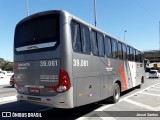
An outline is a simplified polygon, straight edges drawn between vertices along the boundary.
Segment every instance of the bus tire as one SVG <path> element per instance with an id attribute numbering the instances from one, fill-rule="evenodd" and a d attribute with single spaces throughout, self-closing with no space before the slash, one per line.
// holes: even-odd
<path id="1" fill-rule="evenodd" d="M 114 83 L 113 92 L 113 96 L 111 97 L 111 101 L 114 103 L 118 102 L 120 98 L 120 87 L 118 83 Z"/>
<path id="2" fill-rule="evenodd" d="M 137 89 L 141 89 L 142 85 L 141 83 L 140 85 L 136 86 Z"/>

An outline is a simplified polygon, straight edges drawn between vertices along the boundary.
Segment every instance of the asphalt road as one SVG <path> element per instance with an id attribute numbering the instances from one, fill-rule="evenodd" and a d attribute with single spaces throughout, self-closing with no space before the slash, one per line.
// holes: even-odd
<path id="1" fill-rule="evenodd" d="M 54 120 L 58 119 L 68 119 L 75 120 L 73 119 L 84 120 L 97 119 L 102 120 L 143 120 L 159 120 L 160 118 L 160 112 L 156 113 L 156 111 L 160 111 L 160 79 L 146 79 L 145 83 L 143 84 L 141 89 L 135 88 L 122 93 L 122 94 L 121 98 L 119 102 L 115 104 L 111 104 L 111 103 L 106 101 L 102 101 L 95 103 L 87 105 L 73 109 L 63 109 L 51 108 L 39 105 L 23 102 L 17 102 L 14 98 L 12 101 L 12 99 L 6 102 L 2 101 L 2 98 L 4 98 L 17 95 L 15 89 L 8 85 L 2 86 L 0 86 L 0 111 L 3 112 L 11 112 L 12 115 L 14 112 L 27 114 L 32 112 L 41 113 L 43 119 L 49 119 L 49 118 Z M 6 118 L 0 118 L 0 119 L 14 119 L 8 117 Z M 23 119 L 19 117 L 19 118 L 13 118 L 15 119 Z M 30 118 L 34 120 L 36 119 L 34 118 Z M 148 116 L 151 115 L 153 116 Z M 29 118 L 24 118 L 27 119 Z M 41 118 L 36 118 L 39 119 Z"/>

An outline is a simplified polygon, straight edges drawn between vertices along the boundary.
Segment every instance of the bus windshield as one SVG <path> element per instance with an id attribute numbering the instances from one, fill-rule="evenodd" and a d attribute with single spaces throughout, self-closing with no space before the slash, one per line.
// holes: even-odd
<path id="1" fill-rule="evenodd" d="M 45 15 L 33 18 L 31 18 L 31 19 L 21 23 L 17 25 L 15 33 L 15 43 L 16 52 L 29 50 L 26 48 L 30 48 L 28 46 L 33 45 L 37 45 L 41 46 L 37 48 L 46 48 L 55 46 L 55 44 L 59 42 L 59 15 L 57 14 L 51 14 L 49 15 Z M 47 43 L 52 43 L 50 44 L 45 44 Z M 42 44 L 44 45 L 41 45 Z"/>

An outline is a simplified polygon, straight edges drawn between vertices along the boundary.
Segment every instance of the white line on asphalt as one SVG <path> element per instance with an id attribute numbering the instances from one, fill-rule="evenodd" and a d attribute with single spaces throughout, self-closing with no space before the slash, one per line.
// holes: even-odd
<path id="1" fill-rule="evenodd" d="M 135 105 L 148 109 L 153 111 L 157 111 L 157 109 L 153 107 L 140 103 L 132 100 L 126 99 L 124 101 L 128 102 Z"/>
<path id="2" fill-rule="evenodd" d="M 149 95 L 156 96 L 160 97 L 160 94 L 155 94 L 144 92 L 140 92 L 140 93 Z"/>
<path id="3" fill-rule="evenodd" d="M 10 101 L 16 101 L 17 99 L 17 97 L 15 96 L 10 96 L 8 97 L 4 97 L 0 98 L 0 104 L 3 103 L 1 104 L 6 103 Z"/>
<path id="4" fill-rule="evenodd" d="M 148 90 L 156 91 L 160 91 L 160 90 L 154 89 L 150 89 Z"/>
<path id="5" fill-rule="evenodd" d="M 136 95 L 136 94 L 146 90 L 150 89 L 154 86 L 160 84 L 160 83 L 156 83 L 158 84 L 153 85 L 141 90 L 134 93 L 130 95 L 125 97 L 125 98 L 120 99 L 120 101 L 124 100 L 132 96 Z"/>
<path id="6" fill-rule="evenodd" d="M 155 86 L 152 88 L 160 88 L 160 87 Z"/>
<path id="7" fill-rule="evenodd" d="M 158 86 L 160 87 L 160 84 L 155 85 Z"/>
<path id="8" fill-rule="evenodd" d="M 129 102 L 128 98 L 137 94 L 148 89 L 152 89 L 150 88 L 157 86 L 155 85 L 160 85 L 160 83 L 156 83 L 158 84 L 155 84 L 146 88 L 136 92 L 132 94 L 121 99 L 120 99 L 118 103 L 106 105 L 99 108 L 93 111 L 102 111 L 112 106 L 117 104 L 122 101 L 127 101 L 128 100 Z M 81 117 L 77 119 L 75 120 L 88 120 L 89 117 Z M 153 111 L 157 110 L 155 107 L 155 109 L 150 106 L 144 105 L 144 103 L 143 106 L 147 107 L 145 108 L 150 108 L 152 110 L 153 108 Z M 140 105 L 142 105 L 141 103 L 137 104 L 137 102 L 135 103 L 138 105 L 142 106 Z M 134 103 L 134 102 L 135 101 L 131 102 Z M 112 117 L 110 119 L 112 120 Z M 103 118 L 103 117 L 102 116 L 102 118 Z M 113 119 L 114 120 L 114 117 Z"/>
<path id="9" fill-rule="evenodd" d="M 153 85 L 139 91 L 137 91 L 137 92 L 125 97 L 121 99 L 120 99 L 118 103 L 132 96 L 136 95 L 136 94 L 148 89 L 149 89 L 154 86 L 160 84 L 158 83 L 154 85 Z M 106 105 L 99 108 L 93 111 L 101 111 L 105 110 L 105 109 L 117 104 L 117 103 L 114 104 Z"/>

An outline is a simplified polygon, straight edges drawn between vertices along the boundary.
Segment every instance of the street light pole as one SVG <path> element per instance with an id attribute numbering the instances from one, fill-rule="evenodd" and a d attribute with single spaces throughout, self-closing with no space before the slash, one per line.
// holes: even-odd
<path id="1" fill-rule="evenodd" d="M 124 32 L 124 43 L 125 41 L 125 34 L 127 31 L 126 29 Z"/>
<path id="2" fill-rule="evenodd" d="M 96 0 L 94 0 L 94 15 L 95 27 L 97 23 L 96 10 Z"/>
<path id="3" fill-rule="evenodd" d="M 29 16 L 29 9 L 28 0 L 26 0 L 26 6 L 27 16 Z"/>

